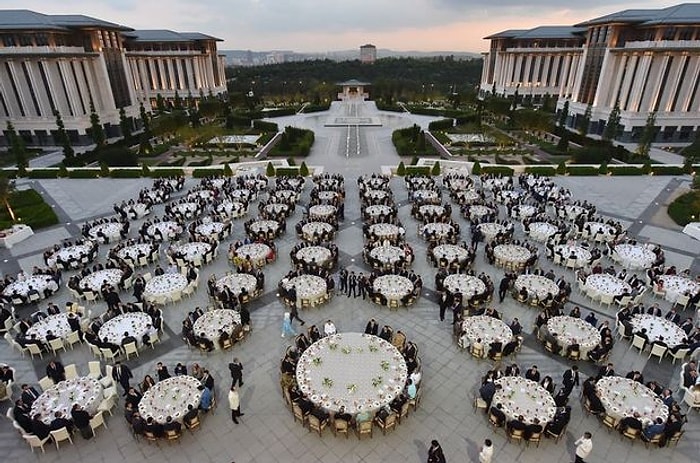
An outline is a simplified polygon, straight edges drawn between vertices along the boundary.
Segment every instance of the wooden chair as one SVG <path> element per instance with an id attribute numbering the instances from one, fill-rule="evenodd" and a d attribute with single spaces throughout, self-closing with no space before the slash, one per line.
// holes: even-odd
<path id="1" fill-rule="evenodd" d="M 337 419 L 333 421 L 333 425 L 332 430 L 335 437 L 339 434 L 345 434 L 347 439 L 349 435 L 349 425 L 347 421 L 343 419 Z"/>
<path id="2" fill-rule="evenodd" d="M 144 436 L 145 440 L 149 443 L 149 446 L 153 441 L 158 447 L 158 437 L 153 434 L 153 433 L 149 431 L 144 431 Z"/>
<path id="3" fill-rule="evenodd" d="M 371 439 L 373 436 L 373 421 L 364 421 L 356 424 L 355 430 L 358 438 L 360 441 L 363 435 L 369 435 Z"/>
<path id="4" fill-rule="evenodd" d="M 622 433 L 622 437 L 628 438 L 632 442 L 638 438 L 641 434 L 641 430 L 627 427 Z"/>
<path id="5" fill-rule="evenodd" d="M 562 436 L 566 434 L 567 427 L 565 426 L 558 434 L 553 432 L 550 430 L 546 430 L 545 432 L 545 436 L 551 438 L 555 439 L 555 443 L 558 443 Z"/>
<path id="6" fill-rule="evenodd" d="M 471 355 L 479 360 L 481 360 L 484 356 L 484 351 L 483 347 L 474 347 L 474 345 L 470 345 L 470 349 L 469 350 Z"/>
<path id="7" fill-rule="evenodd" d="M 308 421 L 309 414 L 304 414 L 301 408 L 297 403 L 293 402 L 292 405 L 292 409 L 294 417 L 294 419 L 295 423 L 297 419 L 301 422 L 303 426 L 307 426 L 306 425 Z"/>
<path id="8" fill-rule="evenodd" d="M 678 431 L 675 433 L 669 438 L 668 438 L 667 442 L 667 446 L 669 447 L 673 445 L 673 446 L 677 446 L 677 445 L 679 441 L 682 437 L 684 433 L 684 431 Z"/>
<path id="9" fill-rule="evenodd" d="M 309 432 L 314 431 L 318 432 L 320 438 L 324 430 L 328 424 L 328 420 L 322 421 L 319 418 L 312 414 L 308 414 L 308 426 Z"/>
<path id="10" fill-rule="evenodd" d="M 392 412 L 383 420 L 377 416 L 375 419 L 375 423 L 378 427 L 382 429 L 383 434 L 385 435 L 387 430 L 395 428 L 397 423 L 397 414 Z"/>
<path id="11" fill-rule="evenodd" d="M 619 420 L 618 420 L 611 416 L 606 414 L 601 422 L 608 428 L 608 432 L 611 430 L 615 430 L 618 428 Z"/>
<path id="12" fill-rule="evenodd" d="M 401 407 L 399 411 L 397 417 L 399 426 L 401 424 L 402 418 L 407 417 L 409 413 L 409 408 L 410 404 L 407 400 Z"/>
<path id="13" fill-rule="evenodd" d="M 33 453 L 35 448 L 41 448 L 42 453 L 45 453 L 44 444 L 48 442 L 51 438 L 51 435 L 47 436 L 46 438 L 42 439 L 32 434 L 23 434 L 22 436 L 27 443 L 30 447 Z"/>
<path id="14" fill-rule="evenodd" d="M 529 438 L 525 440 L 526 446 L 528 446 L 532 443 L 536 444 L 537 449 L 538 448 L 541 441 L 542 434 L 541 432 L 539 433 L 533 433 Z"/>
<path id="15" fill-rule="evenodd" d="M 478 410 L 483 410 L 484 414 L 488 409 L 486 401 L 480 397 L 481 396 L 475 394 L 473 398 L 473 408 L 475 412 Z"/>
<path id="16" fill-rule="evenodd" d="M 199 418 L 199 416 L 195 416 L 194 418 L 187 422 L 184 422 L 185 427 L 192 433 L 201 426 L 201 422 Z"/>
<path id="17" fill-rule="evenodd" d="M 500 422 L 496 416 L 489 411 L 488 418 L 489 421 L 495 432 L 498 428 L 503 426 L 503 423 Z"/>
<path id="18" fill-rule="evenodd" d="M 53 431 L 50 431 L 50 435 L 56 445 L 57 450 L 61 450 L 60 449 L 59 443 L 67 440 L 73 445 L 74 444 L 72 440 L 71 436 L 66 427 L 61 428 Z"/>
<path id="19" fill-rule="evenodd" d="M 524 430 L 509 429 L 507 432 L 507 441 L 510 442 L 514 440 L 520 443 L 520 441 L 524 440 Z"/>
<path id="20" fill-rule="evenodd" d="M 165 433 L 165 437 L 169 444 L 170 444 L 174 441 L 180 443 L 180 439 L 182 435 L 182 431 L 170 430 L 166 430 Z"/>

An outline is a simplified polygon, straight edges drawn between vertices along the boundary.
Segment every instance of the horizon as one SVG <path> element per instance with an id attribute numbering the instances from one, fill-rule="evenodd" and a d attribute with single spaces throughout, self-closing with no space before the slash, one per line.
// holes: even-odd
<path id="1" fill-rule="evenodd" d="M 277 0 L 215 0 L 202 4 L 193 4 L 184 0 L 164 0 L 157 2 L 138 2 L 134 0 L 103 0 L 99 2 L 84 0 L 70 0 L 59 3 L 47 0 L 0 0 L 0 9 L 27 9 L 46 14 L 83 14 L 137 29 L 169 29 L 182 32 L 201 32 L 221 39 L 219 50 L 293 51 L 297 53 L 329 53 L 359 48 L 363 44 L 372 43 L 379 49 L 424 52 L 447 51 L 470 53 L 480 53 L 488 50 L 489 44 L 483 37 L 506 29 L 525 29 L 543 25 L 569 25 L 628 8 L 661 8 L 683 3 L 664 1 L 593 0 L 583 4 L 565 5 L 559 0 L 533 0 L 527 4 L 512 0 L 504 0 L 495 6 L 490 2 L 479 0 L 355 0 L 352 5 L 344 2 L 330 5 L 319 0 L 299 0 L 281 3 Z M 318 51 L 320 42 L 327 47 L 327 51 Z"/>

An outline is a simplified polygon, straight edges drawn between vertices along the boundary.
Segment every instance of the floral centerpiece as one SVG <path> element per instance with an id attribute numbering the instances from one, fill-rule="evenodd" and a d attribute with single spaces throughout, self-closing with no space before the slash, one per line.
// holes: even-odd
<path id="1" fill-rule="evenodd" d="M 357 389 L 357 385 L 355 384 L 350 384 L 346 386 L 346 389 L 349 394 L 353 394 L 356 393 Z"/>
<path id="2" fill-rule="evenodd" d="M 372 383 L 373 387 L 377 388 L 378 387 L 383 383 L 383 379 L 382 376 L 378 376 L 372 379 Z"/>
<path id="3" fill-rule="evenodd" d="M 386 360 L 382 360 L 380 365 L 381 365 L 382 370 L 387 371 L 388 371 L 390 367 L 390 363 Z"/>
<path id="4" fill-rule="evenodd" d="M 312 360 L 312 364 L 316 366 L 317 366 L 321 365 L 322 361 L 323 360 L 319 357 L 314 357 Z"/>
<path id="5" fill-rule="evenodd" d="M 328 377 L 324 377 L 322 384 L 323 386 L 329 388 L 333 387 L 333 385 L 334 383 L 332 379 Z"/>

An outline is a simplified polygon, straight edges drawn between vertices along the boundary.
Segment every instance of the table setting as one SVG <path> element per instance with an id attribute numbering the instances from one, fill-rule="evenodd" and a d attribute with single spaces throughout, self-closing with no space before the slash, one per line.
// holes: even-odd
<path id="1" fill-rule="evenodd" d="M 484 347 L 484 356 L 486 356 L 490 344 L 494 342 L 499 342 L 504 346 L 513 339 L 513 335 L 512 331 L 508 325 L 502 321 L 493 317 L 481 315 L 482 316 L 473 316 L 465 318 L 462 322 L 462 330 L 468 341 L 469 346 L 479 339 Z M 466 342 L 463 346 L 467 346 Z"/>
<path id="2" fill-rule="evenodd" d="M 556 405 L 550 393 L 536 382 L 519 376 L 505 376 L 495 381 L 496 385 L 501 385 L 501 389 L 496 391 L 492 401 L 493 406 L 500 403 L 502 405 L 502 409 L 508 421 L 517 418 L 522 414 L 525 424 L 532 424 L 536 417 L 542 426 L 544 426 L 553 419 L 556 412 Z"/>
<path id="3" fill-rule="evenodd" d="M 148 325 L 152 325 L 152 320 L 150 316 L 143 312 L 129 312 L 117 316 L 108 320 L 100 327 L 98 335 L 100 339 L 106 339 L 111 343 L 119 345 L 124 337 L 124 333 L 127 332 L 137 340 L 137 346 L 141 346 L 143 337 L 148 332 Z"/>
<path id="4" fill-rule="evenodd" d="M 424 238 L 432 240 L 439 240 L 447 237 L 454 232 L 454 228 L 451 224 L 438 222 L 432 222 L 424 225 L 421 229 L 421 234 Z"/>
<path id="5" fill-rule="evenodd" d="M 169 251 L 173 257 L 185 260 L 187 262 L 194 262 L 198 259 L 202 263 L 205 259 L 205 254 L 211 252 L 211 244 L 203 242 L 188 242 L 181 244 L 175 244 L 169 247 Z"/>
<path id="6" fill-rule="evenodd" d="M 394 209 L 391 207 L 386 205 L 382 205 L 378 204 L 379 205 L 373 205 L 367 206 L 364 210 L 366 215 L 372 217 L 381 217 L 379 216 L 391 217 L 395 215 Z"/>
<path id="7" fill-rule="evenodd" d="M 601 274 L 597 274 L 589 275 L 586 279 L 586 287 L 592 290 L 598 298 L 602 295 L 607 295 L 616 296 L 625 293 L 631 293 L 632 289 L 630 285 L 614 276 L 603 273 Z"/>
<path id="8" fill-rule="evenodd" d="M 94 239 L 100 239 L 98 233 L 100 233 L 106 237 L 111 241 L 120 239 L 123 225 L 117 222 L 107 222 L 109 223 L 98 224 L 90 227 L 89 232 L 90 237 Z"/>
<path id="9" fill-rule="evenodd" d="M 252 243 L 248 244 L 245 244 L 237 248 L 234 252 L 236 257 L 242 258 L 251 261 L 254 266 L 259 267 L 265 265 L 267 261 L 267 257 L 270 253 L 271 249 L 268 245 L 261 243 Z"/>
<path id="10" fill-rule="evenodd" d="M 326 204 L 320 204 L 309 207 L 309 217 L 313 220 L 331 220 L 335 219 L 337 212 L 337 208 L 334 206 Z"/>
<path id="11" fill-rule="evenodd" d="M 493 240 L 497 235 L 506 232 L 506 227 L 498 223 L 492 222 L 488 222 L 486 223 L 482 223 L 477 226 L 483 235 L 486 240 L 489 241 Z"/>
<path id="12" fill-rule="evenodd" d="M 471 221 L 475 220 L 479 220 L 485 216 L 496 215 L 498 211 L 490 207 L 478 204 L 469 206 L 466 210 L 464 215 L 467 219 Z"/>
<path id="13" fill-rule="evenodd" d="M 142 398 L 138 406 L 138 410 L 141 416 L 145 419 L 152 417 L 157 423 L 164 424 L 169 415 L 175 421 L 181 422 L 188 409 L 188 405 L 192 405 L 196 408 L 198 407 L 201 399 L 201 391 L 197 390 L 201 384 L 199 380 L 192 376 L 186 375 L 172 377 L 158 382 L 144 393 Z"/>
<path id="14" fill-rule="evenodd" d="M 84 290 L 89 290 L 98 294 L 105 283 L 115 288 L 117 288 L 123 274 L 121 269 L 112 268 L 110 269 L 99 270 L 89 274 L 80 280 L 79 285 Z"/>
<path id="15" fill-rule="evenodd" d="M 103 390 L 102 386 L 98 380 L 90 377 L 79 377 L 62 381 L 43 392 L 32 404 L 31 411 L 32 416 L 38 414 L 41 421 L 49 425 L 54 418 L 55 412 L 59 411 L 63 413 L 64 417 L 70 419 L 72 406 L 76 403 L 80 404 L 91 415 L 95 414 L 103 398 Z"/>
<path id="16" fill-rule="evenodd" d="M 440 203 L 440 195 L 438 191 L 434 190 L 421 189 L 413 191 L 412 195 L 413 201 L 423 203 L 429 202 L 432 203 Z"/>
<path id="17" fill-rule="evenodd" d="M 533 222 L 529 224 L 529 231 L 528 233 L 529 237 L 537 241 L 544 242 L 551 236 L 558 232 L 558 228 L 554 225 L 547 222 Z"/>
<path id="18" fill-rule="evenodd" d="M 657 341 L 663 336 L 663 341 L 669 347 L 673 347 L 682 343 L 687 336 L 685 332 L 678 326 L 674 323 L 662 317 L 645 314 L 635 314 L 630 321 L 635 333 L 645 329 L 650 343 Z"/>
<path id="19" fill-rule="evenodd" d="M 591 259 L 592 255 L 588 250 L 580 246 L 574 245 L 555 245 L 554 250 L 555 254 L 561 255 L 561 264 L 568 267 L 567 261 L 572 258 L 575 262 L 574 268 L 579 268 L 587 266 Z"/>
<path id="20" fill-rule="evenodd" d="M 172 206 L 171 211 L 172 214 L 180 218 L 188 220 L 193 218 L 200 214 L 200 207 L 199 203 L 193 202 L 183 202 Z"/>
<path id="21" fill-rule="evenodd" d="M 628 269 L 643 269 L 650 268 L 656 260 L 656 255 L 652 250 L 652 246 L 641 244 L 634 245 L 632 244 L 619 244 L 615 246 L 611 256 L 612 260 Z"/>
<path id="22" fill-rule="evenodd" d="M 373 283 L 374 291 L 382 294 L 389 300 L 400 300 L 409 294 L 414 290 L 414 284 L 409 278 L 393 274 L 389 274 L 376 277 Z"/>
<path id="23" fill-rule="evenodd" d="M 295 256 L 297 260 L 309 264 L 313 262 L 322 267 L 324 267 L 332 261 L 332 253 L 328 248 L 321 246 L 307 246 L 296 251 Z"/>
<path id="24" fill-rule="evenodd" d="M 589 238 L 598 241 L 611 241 L 615 239 L 616 233 L 616 229 L 610 225 L 600 222 L 586 222 L 584 225 L 584 230 L 589 230 Z"/>
<path id="25" fill-rule="evenodd" d="M 37 338 L 43 342 L 46 342 L 46 336 L 49 330 L 50 331 L 59 338 L 65 338 L 72 330 L 68 322 L 67 313 L 62 313 L 54 315 L 50 315 L 34 323 L 27 329 L 26 336 L 29 337 L 34 334 Z"/>
<path id="26" fill-rule="evenodd" d="M 372 190 L 366 190 L 361 194 L 363 199 L 366 201 L 374 202 L 378 202 L 390 197 L 390 192 L 383 190 L 378 190 L 374 189 Z"/>
<path id="27" fill-rule="evenodd" d="M 259 220 L 250 224 L 249 228 L 253 233 L 258 234 L 260 233 L 267 234 L 271 232 L 276 235 L 280 230 L 280 223 L 275 220 Z"/>
<path id="28" fill-rule="evenodd" d="M 441 244 L 433 248 L 432 254 L 437 263 L 442 259 L 446 259 L 449 265 L 454 262 L 462 263 L 468 260 L 470 257 L 469 251 L 462 247 L 457 245 L 447 244 Z"/>
<path id="29" fill-rule="evenodd" d="M 303 274 L 287 280 L 282 280 L 282 286 L 287 290 L 291 289 L 294 285 L 296 291 L 297 299 L 297 307 L 302 307 L 301 300 L 308 300 L 311 305 L 315 305 L 321 302 L 326 297 L 327 291 L 327 285 L 326 280 L 318 276 L 309 274 Z"/>
<path id="30" fill-rule="evenodd" d="M 680 295 L 684 294 L 687 292 L 693 295 L 700 291 L 700 284 L 694 281 L 689 278 L 678 275 L 663 275 L 659 277 L 663 284 L 663 289 L 665 292 L 664 298 L 670 302 L 675 303 Z"/>
<path id="31" fill-rule="evenodd" d="M 525 204 L 519 204 L 514 206 L 511 210 L 511 217 L 518 220 L 522 220 L 532 216 L 538 211 L 534 206 Z"/>
<path id="32" fill-rule="evenodd" d="M 299 201 L 300 196 L 299 192 L 293 190 L 281 189 L 282 190 L 277 190 L 273 192 L 271 196 L 278 199 L 280 202 L 295 203 Z"/>
<path id="33" fill-rule="evenodd" d="M 220 278 L 216 282 L 217 291 L 223 291 L 226 286 L 237 296 L 241 293 L 244 287 L 248 295 L 252 295 L 255 291 L 257 286 L 257 279 L 253 275 L 246 273 L 232 273 Z"/>
<path id="34" fill-rule="evenodd" d="M 335 227 L 327 222 L 314 221 L 306 223 L 302 227 L 302 238 L 307 241 L 315 241 L 322 240 L 326 236 L 331 239 L 335 231 Z"/>
<path id="35" fill-rule="evenodd" d="M 507 262 L 522 265 L 526 263 L 531 256 L 531 251 L 524 247 L 516 245 L 505 244 L 495 246 L 493 250 L 495 258 L 503 262 Z"/>
<path id="36" fill-rule="evenodd" d="M 248 211 L 246 206 L 241 202 L 234 201 L 228 200 L 224 200 L 215 207 L 215 211 L 219 214 L 227 216 L 229 218 L 236 218 L 245 215 Z"/>
<path id="37" fill-rule="evenodd" d="M 58 290 L 58 286 L 52 277 L 48 275 L 38 274 L 26 277 L 24 280 L 19 281 L 15 281 L 6 286 L 3 291 L 3 295 L 10 297 L 15 293 L 27 298 L 30 288 L 30 287 L 38 291 L 41 299 L 45 297 L 44 292 L 47 288 L 54 292 Z"/>
<path id="38" fill-rule="evenodd" d="M 179 223 L 172 221 L 162 221 L 153 224 L 149 226 L 147 232 L 149 236 L 154 237 L 155 235 L 155 229 L 159 230 L 164 240 L 172 240 L 176 239 L 178 235 L 182 232 L 182 228 Z"/>
<path id="39" fill-rule="evenodd" d="M 550 318 L 547 322 L 547 328 L 549 332 L 556 335 L 559 343 L 562 348 L 559 355 L 566 356 L 567 348 L 576 342 L 580 347 L 581 358 L 587 358 L 587 353 L 601 343 L 601 336 L 598 330 L 594 326 L 582 319 L 568 316 L 556 316 Z"/>
<path id="40" fill-rule="evenodd" d="M 524 287 L 530 296 L 536 295 L 539 300 L 543 300 L 550 294 L 553 296 L 557 296 L 559 292 L 559 288 L 555 282 L 546 277 L 540 275 L 526 274 L 517 277 L 514 285 L 517 291 Z"/>
<path id="41" fill-rule="evenodd" d="M 223 238 L 222 234 L 226 225 L 222 222 L 214 221 L 209 221 L 196 226 L 194 231 L 196 235 L 202 236 L 219 240 Z"/>
<path id="42" fill-rule="evenodd" d="M 403 238 L 405 231 L 402 227 L 395 225 L 387 223 L 378 223 L 370 225 L 368 232 L 370 235 L 375 237 L 379 239 L 390 239 Z"/>
<path id="43" fill-rule="evenodd" d="M 465 274 L 450 274 L 444 279 L 443 284 L 444 288 L 453 295 L 458 293 L 463 295 L 466 302 L 470 297 L 484 294 L 487 289 L 483 281 L 477 277 Z"/>
<path id="44" fill-rule="evenodd" d="M 654 392 L 639 382 L 618 376 L 602 377 L 596 384 L 596 388 L 600 395 L 600 399 L 605 409 L 607 414 L 617 419 L 633 416 L 635 412 L 640 415 L 639 419 L 645 427 L 660 417 L 665 422 L 668 418 L 668 408 Z"/>
<path id="45" fill-rule="evenodd" d="M 196 320 L 193 326 L 193 331 L 196 336 L 201 336 L 213 342 L 215 349 L 220 349 L 219 339 L 221 331 L 231 335 L 237 325 L 241 324 L 240 314 L 234 310 L 224 309 L 214 309 L 206 312 Z"/>
<path id="46" fill-rule="evenodd" d="M 86 242 L 86 243 L 74 245 L 68 247 L 64 247 L 53 253 L 47 260 L 47 265 L 54 267 L 59 259 L 64 262 L 80 261 L 83 257 L 87 257 L 89 263 L 96 257 L 91 253 L 94 246 L 93 242 Z"/>
<path id="47" fill-rule="evenodd" d="M 462 191 L 453 191 L 453 197 L 457 203 L 461 205 L 464 204 L 469 204 L 473 203 L 482 199 L 481 195 L 477 191 L 473 190 L 466 190 Z"/>
<path id="48" fill-rule="evenodd" d="M 130 260 L 134 265 L 138 265 L 139 256 L 142 255 L 149 259 L 150 261 L 150 257 L 152 250 L 151 244 L 133 244 L 122 248 L 117 251 L 117 256 L 121 258 L 121 259 Z"/>
<path id="49" fill-rule="evenodd" d="M 185 276 L 178 273 L 168 273 L 156 276 L 155 276 L 146 283 L 143 296 L 146 301 L 156 303 L 165 303 L 167 299 L 180 292 L 186 288 L 188 284 L 187 278 Z"/>

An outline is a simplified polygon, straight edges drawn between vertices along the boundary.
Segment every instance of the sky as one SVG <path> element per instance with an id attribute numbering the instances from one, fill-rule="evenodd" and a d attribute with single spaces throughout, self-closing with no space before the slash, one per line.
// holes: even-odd
<path id="1" fill-rule="evenodd" d="M 0 0 L 0 9 L 28 9 L 47 14 L 82 14 L 140 29 L 168 29 L 185 32 L 197 31 L 223 39 L 218 49 L 283 50 L 302 52 L 318 52 L 354 49 L 365 43 L 371 43 L 378 47 L 397 50 L 482 52 L 487 50 L 488 42 L 483 37 L 507 29 L 522 29 L 543 25 L 568 25 L 628 8 L 662 8 L 682 2 L 639 0 L 635 1 L 601 0 L 530 0 L 526 1 L 504 0 L 199 0 Z"/>

